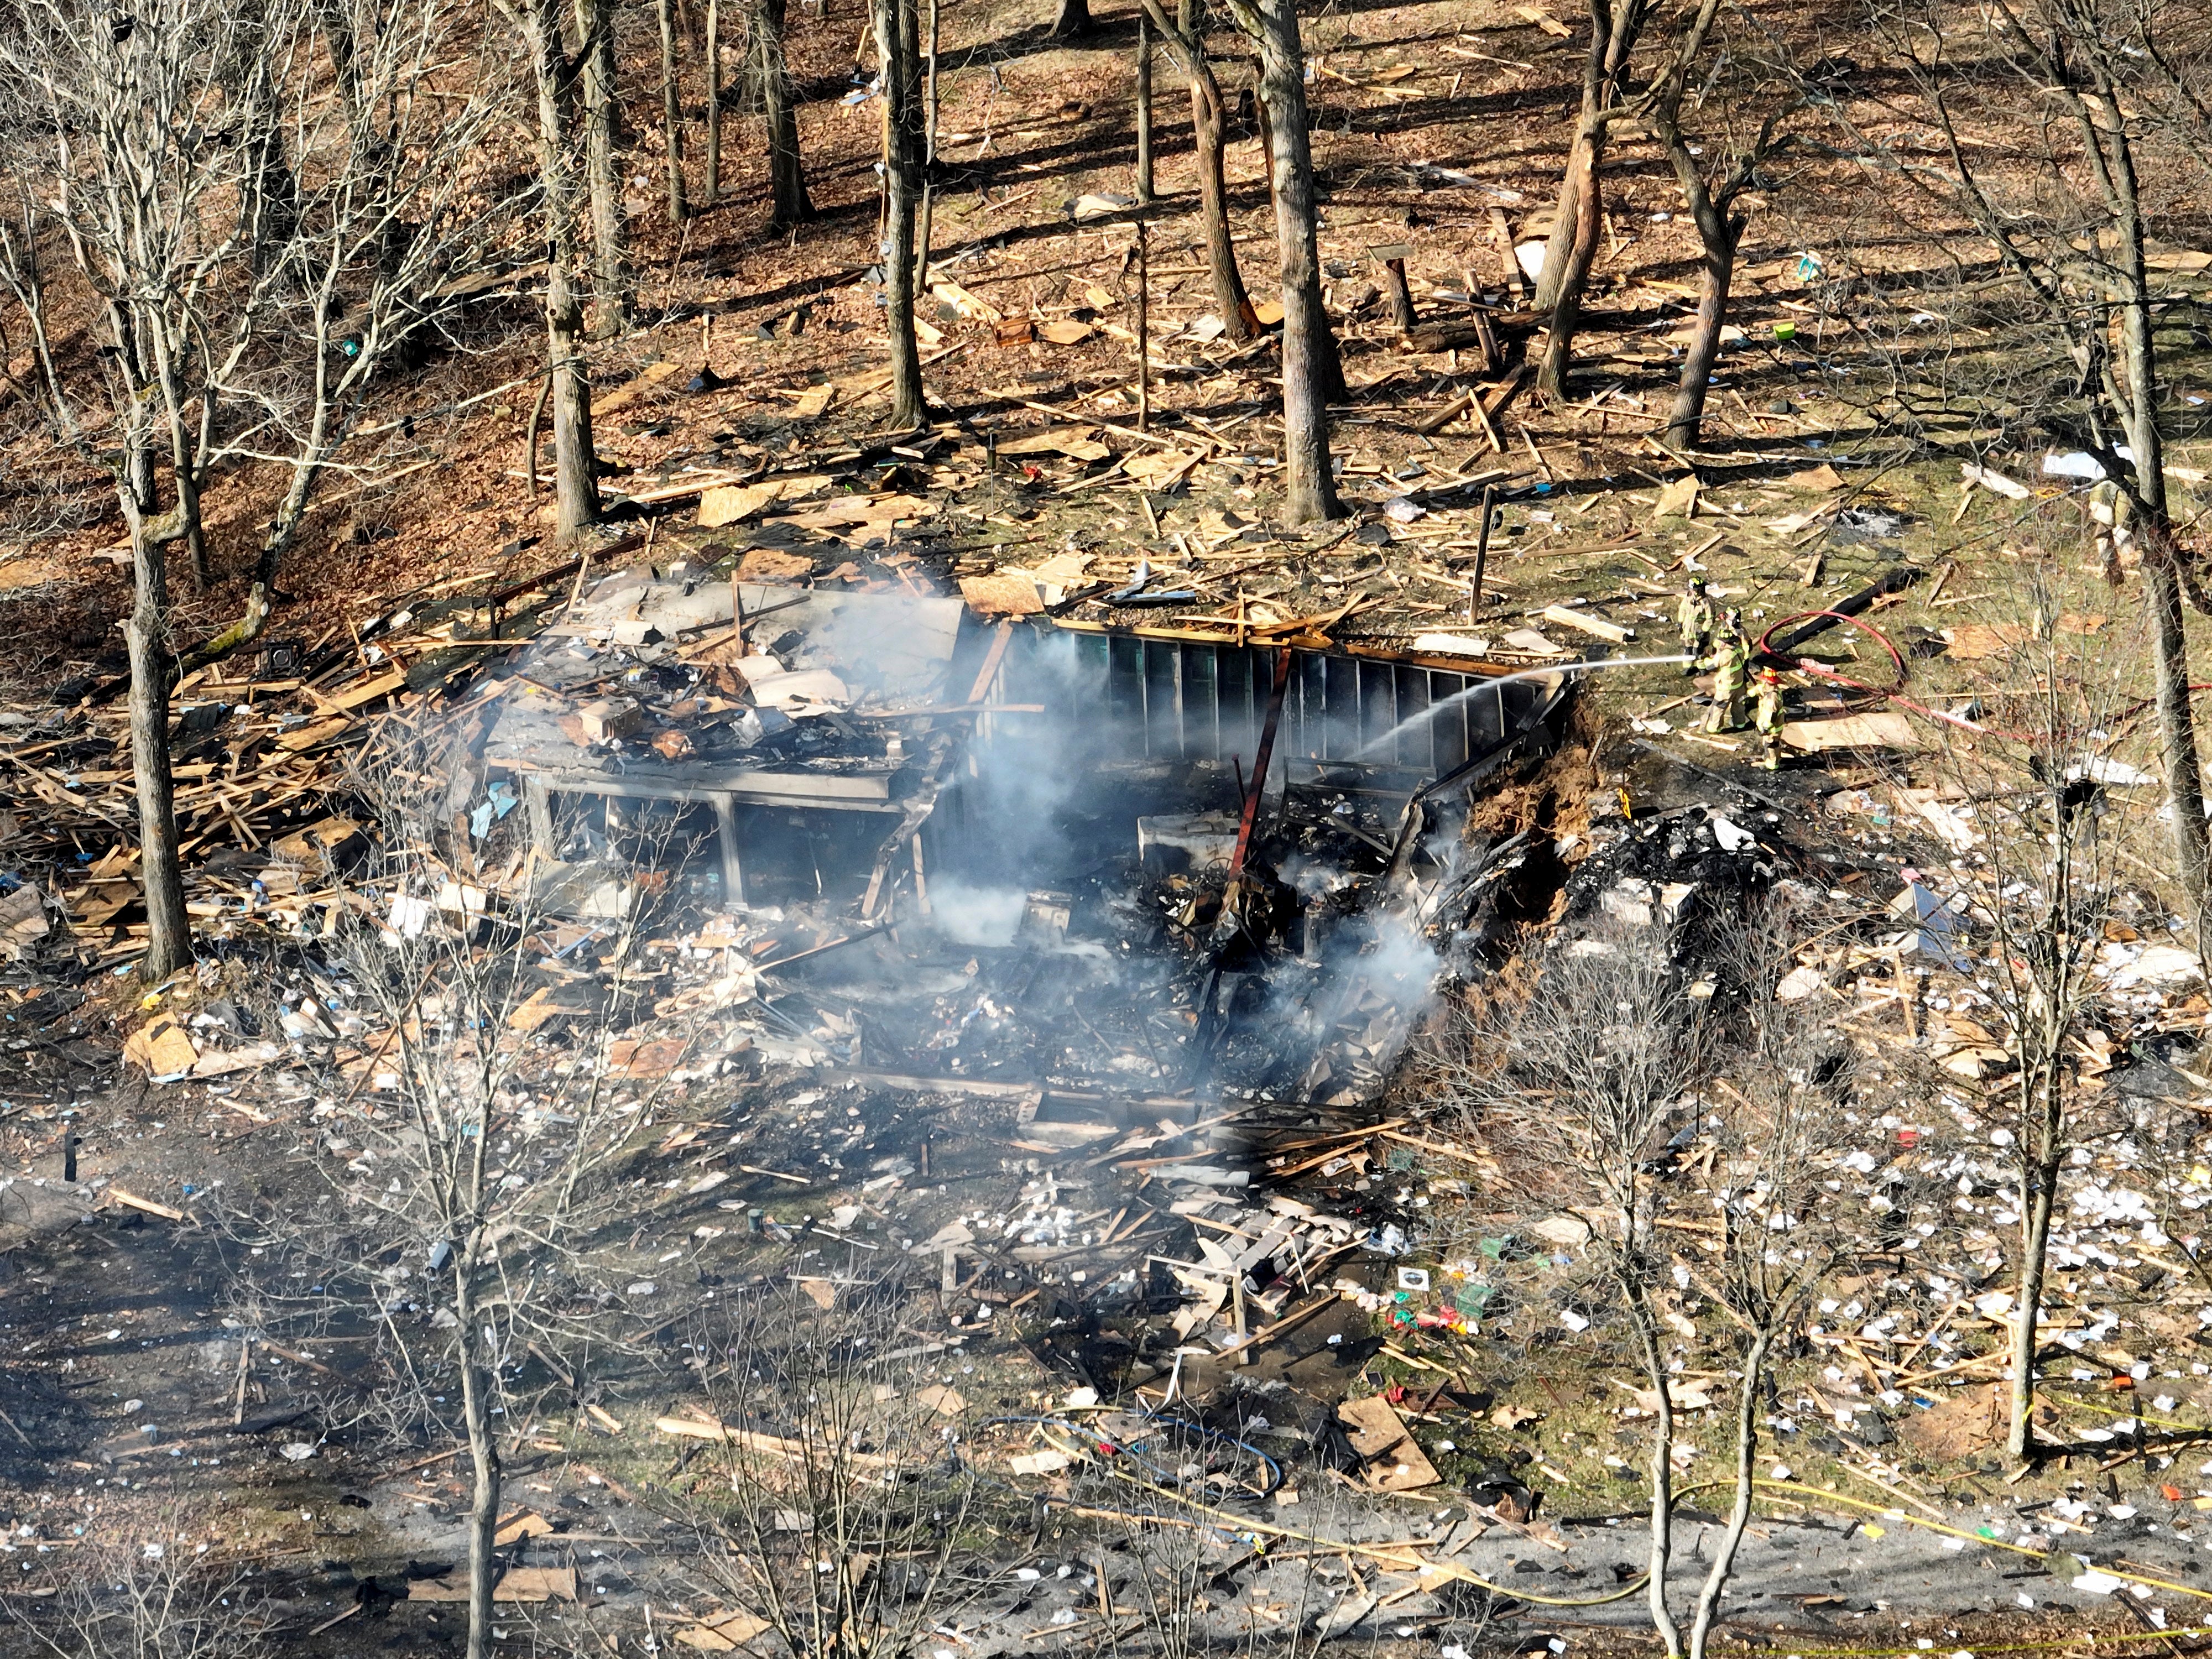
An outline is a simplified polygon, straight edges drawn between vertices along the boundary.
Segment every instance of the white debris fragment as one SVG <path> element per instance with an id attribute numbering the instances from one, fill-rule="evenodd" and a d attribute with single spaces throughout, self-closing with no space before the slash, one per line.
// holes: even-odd
<path id="1" fill-rule="evenodd" d="M 1716 814 L 1709 820 L 1716 842 L 1723 852 L 1740 852 L 1756 845 L 1756 836 L 1724 817 Z"/>

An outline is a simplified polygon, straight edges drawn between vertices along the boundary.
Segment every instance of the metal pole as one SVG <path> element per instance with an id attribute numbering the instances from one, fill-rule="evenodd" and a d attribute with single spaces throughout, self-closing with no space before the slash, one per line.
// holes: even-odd
<path id="1" fill-rule="evenodd" d="M 1258 809 L 1271 765 L 1273 750 L 1284 703 L 1292 653 L 1287 647 L 1278 649 L 1271 696 L 1248 793 L 1243 802 L 1239 832 L 1229 873 L 1230 882 L 1234 883 L 1244 871 Z"/>
<path id="2" fill-rule="evenodd" d="M 1138 428 L 1140 432 L 1149 430 L 1148 260 L 1148 236 L 1146 222 L 1139 217 L 1136 224 L 1136 244 L 1138 291 L 1136 338 L 1139 373 Z"/>
<path id="3" fill-rule="evenodd" d="M 1136 151 L 1134 193 L 1139 204 L 1149 204 L 1154 198 L 1152 76 L 1152 46 L 1149 15 L 1139 9 L 1136 54 L 1135 110 L 1135 134 Z"/>

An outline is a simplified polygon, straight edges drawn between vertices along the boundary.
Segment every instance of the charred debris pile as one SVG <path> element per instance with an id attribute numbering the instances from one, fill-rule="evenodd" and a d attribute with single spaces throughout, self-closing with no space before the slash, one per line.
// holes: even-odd
<path id="1" fill-rule="evenodd" d="M 1464 835 L 1468 803 L 1493 768 L 1549 749 L 1569 707 L 1566 675 L 1330 649 L 1324 629 L 1255 642 L 1252 629 L 1125 629 L 994 616 L 960 599 L 741 580 L 686 566 L 619 563 L 620 545 L 489 594 L 419 596 L 342 639 L 273 644 L 251 664 L 200 671 L 180 686 L 176 740 L 190 900 L 208 981 L 228 956 L 295 963 L 282 1010 L 151 1022 L 125 1056 L 156 1079 L 294 1067 L 308 1043 L 357 1074 L 371 1065 L 317 947 L 348 912 L 399 933 L 528 916 L 525 954 L 540 981 L 525 1027 L 607 1013 L 605 948 L 617 921 L 650 917 L 646 997 L 633 963 L 617 1003 L 629 1023 L 727 1016 L 722 1052 L 969 1080 L 1184 1094 L 1227 1088 L 1343 1101 L 1373 1093 L 1441 965 L 1474 970 L 1522 917 L 1499 873 L 1524 847 Z M 126 968 L 142 946 L 121 712 L 89 681 L 12 718 L 27 730 L 9 761 L 44 813 L 18 819 L 9 939 L 27 987 Z"/>
<path id="2" fill-rule="evenodd" d="M 448 796 L 466 797 L 472 844 L 514 811 L 523 829 L 502 861 L 458 848 L 440 905 L 543 904 L 564 913 L 551 955 L 565 958 L 632 904 L 669 904 L 653 946 L 665 962 L 664 1018 L 717 1006 L 762 1058 L 976 1082 L 1141 1093 L 1237 1091 L 1351 1100 L 1377 1088 L 1441 964 L 1482 956 L 1496 850 L 1463 835 L 1470 793 L 1492 767 L 1555 742 L 1569 689 L 1563 675 L 1511 679 L 1369 658 L 979 618 L 960 601 L 629 573 L 605 578 L 539 640 L 480 723 Z"/>

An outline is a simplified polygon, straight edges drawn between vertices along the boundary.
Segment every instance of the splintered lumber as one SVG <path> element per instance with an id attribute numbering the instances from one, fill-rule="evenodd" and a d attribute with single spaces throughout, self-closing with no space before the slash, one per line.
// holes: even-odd
<path id="1" fill-rule="evenodd" d="M 381 699 L 404 688 L 407 674 L 403 668 L 359 683 L 327 696 L 310 690 L 307 694 L 319 709 L 331 715 L 343 714 Z"/>
<path id="2" fill-rule="evenodd" d="M 1462 392 L 1438 410 L 1424 416 L 1414 424 L 1414 430 L 1424 434 L 1433 434 L 1468 411 L 1475 396 L 1472 392 Z"/>
<path id="3" fill-rule="evenodd" d="M 1623 643 L 1635 637 L 1632 629 L 1587 612 L 1559 605 L 1550 605 L 1540 613 L 1541 620 L 1582 632 L 1613 643 Z"/>
<path id="4" fill-rule="evenodd" d="M 295 752 L 305 751 L 336 738 L 349 730 L 354 725 L 350 719 L 339 715 L 279 734 L 276 740 L 278 746 Z"/>
<path id="5" fill-rule="evenodd" d="M 746 482 L 755 475 L 751 468 L 699 474 L 692 477 L 645 489 L 627 496 L 628 500 L 639 505 L 659 505 L 697 497 L 714 489 Z"/>
<path id="6" fill-rule="evenodd" d="M 1908 716 L 1896 710 L 1880 710 L 1819 720 L 1786 721 L 1778 733 L 1783 744 L 1802 752 L 1815 753 L 1833 750 L 1876 748 L 1911 752 L 1926 746 Z"/>
<path id="7" fill-rule="evenodd" d="M 1331 1291 L 1321 1295 L 1309 1304 L 1261 1328 L 1213 1356 L 1217 1362 L 1283 1335 L 1340 1299 L 1340 1293 Z"/>
<path id="8" fill-rule="evenodd" d="M 655 1419 L 654 1428 L 661 1433 L 737 1446 L 743 1449 L 788 1457 L 804 1457 L 814 1453 L 866 1468 L 891 1468 L 896 1460 L 826 1443 L 811 1446 L 801 1440 L 727 1425 L 714 1419 L 665 1416 Z"/>
<path id="9" fill-rule="evenodd" d="M 118 1186 L 111 1185 L 105 1189 L 105 1196 L 112 1201 L 143 1212 L 176 1222 L 184 1222 L 190 1219 L 185 1212 L 140 1196 Z"/>
<path id="10" fill-rule="evenodd" d="M 1502 451 L 1494 422 L 1532 375 L 1534 366 L 1524 361 L 1492 387 L 1471 389 L 1415 423 L 1415 430 L 1425 434 L 1434 434 L 1463 414 L 1472 417 L 1484 430 L 1496 451 Z"/>
<path id="11" fill-rule="evenodd" d="M 1328 649 L 1340 655 L 1464 673 L 1503 676 L 1524 665 L 1504 665 L 1468 654 L 1423 648 L 1378 648 L 1355 641 L 1340 643 L 1294 635 L 1290 641 L 1302 648 Z M 1242 641 L 1233 623 L 1210 629 L 1183 627 L 1131 626 L 1121 623 L 1062 617 L 1054 619 L 1056 626 L 1067 631 L 1108 635 L 1117 637 L 1209 644 L 1251 643 L 1252 629 L 1247 629 Z M 1267 643 L 1281 643 L 1283 635 L 1271 635 Z"/>
<path id="12" fill-rule="evenodd" d="M 1477 319 L 1436 319 L 1405 331 L 1401 342 L 1401 349 L 1412 354 L 1434 354 L 1453 349 L 1486 349 L 1497 327 L 1530 324 L 1534 319 L 1525 313 L 1510 313 Z"/>

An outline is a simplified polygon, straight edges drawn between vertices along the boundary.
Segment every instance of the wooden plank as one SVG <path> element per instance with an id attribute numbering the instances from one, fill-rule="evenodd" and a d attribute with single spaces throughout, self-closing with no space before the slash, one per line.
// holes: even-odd
<path id="1" fill-rule="evenodd" d="M 1815 753 L 1848 748 L 1885 748 L 1910 751 L 1926 747 L 1908 716 L 1894 710 L 1882 710 L 1824 720 L 1787 721 L 1780 731 L 1781 742 L 1796 750 Z"/>
<path id="2" fill-rule="evenodd" d="M 278 734 L 276 741 L 282 748 L 296 752 L 302 752 L 338 738 L 355 724 L 346 716 L 337 716 Z"/>
<path id="3" fill-rule="evenodd" d="M 1391 1405 L 1378 1395 L 1343 1403 L 1337 1407 L 1337 1416 L 1345 1425 L 1352 1446 L 1370 1465 L 1368 1478 L 1371 1485 L 1384 1492 L 1409 1492 L 1435 1484 L 1440 1477 Z"/>
<path id="4" fill-rule="evenodd" d="M 1560 605 L 1550 605 L 1540 614 L 1542 620 L 1614 643 L 1623 643 L 1633 638 L 1632 630 L 1588 612 Z"/>
<path id="5" fill-rule="evenodd" d="M 1431 668 L 1474 678 L 1498 678 L 1523 671 L 1528 665 L 1504 665 L 1486 659 L 1411 650 L 1391 650 L 1324 641 L 1323 646 L 1306 647 L 1293 640 L 1294 647 L 1325 654 Z M 1142 639 L 1234 647 L 1242 644 L 1233 630 L 1215 632 L 1184 628 L 1125 625 L 1076 619 L 1055 618 L 1056 626 L 1072 631 Z"/>
<path id="6" fill-rule="evenodd" d="M 185 1212 L 142 1197 L 118 1186 L 111 1185 L 104 1190 L 104 1195 L 108 1200 L 174 1222 L 184 1222 L 191 1219 Z"/>
<path id="7" fill-rule="evenodd" d="M 750 803 L 868 811 L 902 811 L 890 800 L 889 773 L 848 775 L 736 771 L 674 767 L 664 772 L 622 775 L 542 766 L 518 755 L 493 755 L 491 764 L 537 779 L 542 787 L 556 793 L 590 793 L 626 798 L 710 802 L 717 793 Z"/>
<path id="8" fill-rule="evenodd" d="M 343 714 L 381 699 L 404 688 L 406 683 L 406 672 L 402 668 L 367 680 L 329 696 L 310 690 L 306 694 L 325 715 Z"/>
<path id="9" fill-rule="evenodd" d="M 694 498 L 714 488 L 750 481 L 757 476 L 750 468 L 697 475 L 694 477 L 628 495 L 624 499 L 639 505 L 656 505 Z"/>

